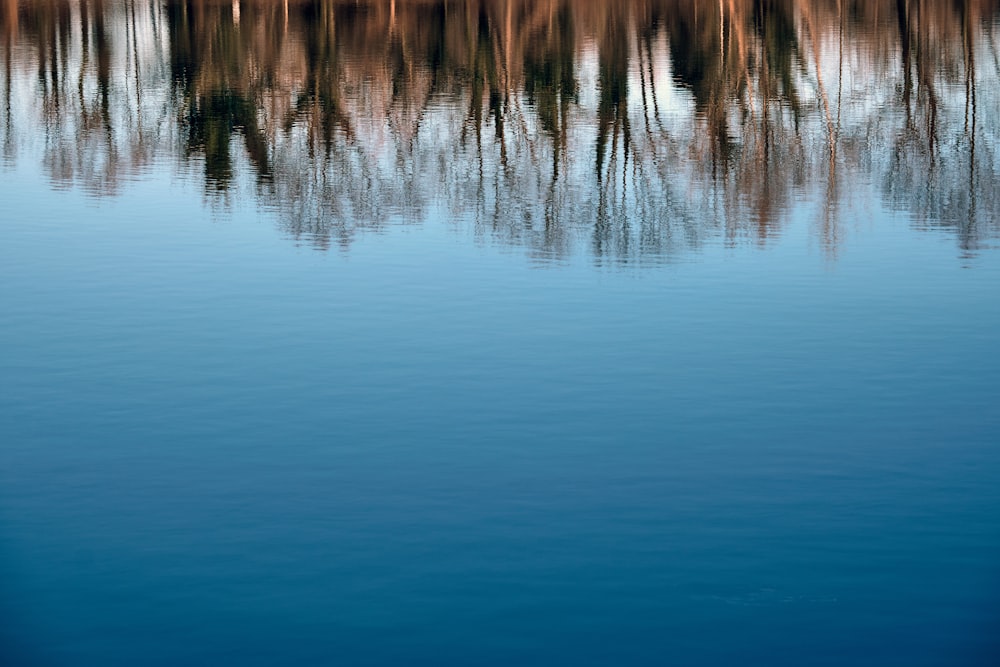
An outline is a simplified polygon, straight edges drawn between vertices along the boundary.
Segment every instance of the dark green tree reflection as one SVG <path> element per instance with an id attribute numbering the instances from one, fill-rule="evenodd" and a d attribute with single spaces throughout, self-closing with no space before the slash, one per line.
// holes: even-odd
<path id="1" fill-rule="evenodd" d="M 126 180 L 163 161 L 201 173 L 210 200 L 249 196 L 275 211 L 289 234 L 319 246 L 348 245 L 359 231 L 422 218 L 432 207 L 444 207 L 483 236 L 526 247 L 541 257 L 560 257 L 586 245 L 600 259 L 630 261 L 688 251 L 713 236 L 764 243 L 781 232 L 798 201 L 814 201 L 814 234 L 833 255 L 843 237 L 842 213 L 873 191 L 885 206 L 910 213 L 918 225 L 951 229 L 963 250 L 971 252 L 1000 231 L 998 0 L 874 0 L 631 0 L 623 3 L 594 0 L 79 0 L 2 0 L 3 156 L 14 161 L 39 136 L 45 169 L 57 186 L 81 185 L 96 194 L 115 194 Z"/>

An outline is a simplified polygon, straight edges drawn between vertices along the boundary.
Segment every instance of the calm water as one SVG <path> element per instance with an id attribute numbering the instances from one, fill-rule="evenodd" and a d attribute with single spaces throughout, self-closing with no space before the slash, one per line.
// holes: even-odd
<path id="1" fill-rule="evenodd" d="M 1000 663 L 1000 12 L 997 1 L 453 1 L 331 1 L 0 0 L 0 664 L 13 666 L 218 665 L 995 665 Z"/>

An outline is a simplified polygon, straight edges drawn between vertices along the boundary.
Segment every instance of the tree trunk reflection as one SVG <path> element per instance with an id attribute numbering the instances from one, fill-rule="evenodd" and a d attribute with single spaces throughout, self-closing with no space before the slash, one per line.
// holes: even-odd
<path id="1" fill-rule="evenodd" d="M 796 196 L 822 193 L 815 234 L 832 255 L 844 236 L 837 224 L 862 183 L 876 183 L 887 206 L 911 212 L 919 224 L 951 227 L 968 253 L 997 231 L 1000 209 L 996 151 L 998 123 L 997 0 L 876 0 L 638 0 L 610 3 L 594 0 L 76 0 L 0 1 L 4 108 L 3 155 L 17 156 L 21 129 L 44 128 L 44 165 L 56 185 L 80 184 L 98 194 L 114 194 L 130 176 L 167 157 L 201 170 L 209 197 L 224 199 L 247 184 L 240 174 L 252 174 L 253 195 L 277 211 L 289 232 L 323 247 L 348 244 L 359 229 L 377 229 L 391 218 L 418 219 L 433 205 L 470 219 L 479 234 L 531 247 L 542 256 L 560 256 L 584 238 L 597 256 L 625 259 L 696 246 L 712 233 L 764 243 L 781 232 Z M 16 104 L 17 95 L 37 95 L 38 106 Z"/>

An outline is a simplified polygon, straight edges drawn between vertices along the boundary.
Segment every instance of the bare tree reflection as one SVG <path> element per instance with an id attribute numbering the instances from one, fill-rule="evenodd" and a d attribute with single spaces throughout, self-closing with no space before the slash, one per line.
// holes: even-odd
<path id="1" fill-rule="evenodd" d="M 209 198 L 251 194 L 276 212 L 289 234 L 322 247 L 347 246 L 358 232 L 423 217 L 441 206 L 484 237 L 527 247 L 540 257 L 562 257 L 582 245 L 610 261 L 638 261 L 683 252 L 720 233 L 731 242 L 768 243 L 807 202 L 815 202 L 815 236 L 834 255 L 843 239 L 842 218 L 873 187 L 889 208 L 907 211 L 919 225 L 953 230 L 963 251 L 971 252 L 1000 231 L 997 0 L 719 0 L 635 0 L 611 3 L 587 0 L 2 0 L 3 154 L 12 160 L 29 137 L 43 137 L 40 157 L 55 185 L 77 184 L 105 196 L 158 160 L 201 171 Z"/>

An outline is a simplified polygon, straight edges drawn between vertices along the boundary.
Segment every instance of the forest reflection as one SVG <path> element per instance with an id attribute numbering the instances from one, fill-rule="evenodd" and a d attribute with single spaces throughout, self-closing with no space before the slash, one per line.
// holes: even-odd
<path id="1" fill-rule="evenodd" d="M 949 228 L 967 253 L 1000 232 L 1000 63 L 997 34 L 1000 0 L 472 0 L 0 0 L 0 50 L 3 66 L 2 152 L 7 162 L 28 158 L 32 138 L 40 139 L 43 168 L 55 184 L 113 196 L 126 181 L 165 161 L 202 178 L 208 197 L 223 202 L 247 196 L 274 210 L 289 234 L 322 248 L 349 244 L 358 232 L 401 220 L 419 220 L 437 206 L 474 225 L 478 234 L 529 248 L 543 257 L 562 257 L 583 243 L 601 258 L 626 260 L 690 250 L 711 236 L 765 243 L 795 215 L 808 217 L 825 249 L 836 253 L 845 208 L 867 205 L 859 193 L 875 193 L 883 206 L 909 213 L 917 224 Z"/>

